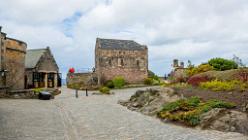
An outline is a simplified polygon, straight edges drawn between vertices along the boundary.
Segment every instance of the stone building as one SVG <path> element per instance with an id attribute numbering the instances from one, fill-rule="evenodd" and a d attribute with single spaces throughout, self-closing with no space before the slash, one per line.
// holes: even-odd
<path id="1" fill-rule="evenodd" d="M 95 68 L 98 79 L 98 84 L 101 84 L 107 81 L 112 79 L 117 76 L 123 76 L 126 82 L 129 83 L 138 83 L 143 82 L 146 77 L 147 79 L 148 73 L 148 50 L 147 46 L 138 44 L 137 42 L 130 40 L 105 39 L 98 38 L 96 39 L 95 52 Z"/>
<path id="2" fill-rule="evenodd" d="M 25 62 L 25 87 L 28 88 L 56 88 L 60 86 L 61 86 L 61 75 L 59 72 L 59 68 L 53 56 L 49 47 L 42 49 L 35 49 L 27 50 L 27 52 Z"/>
<path id="3" fill-rule="evenodd" d="M 1 32 L 1 26 L 0 28 L 0 89 L 16 90 L 23 89 L 24 89 L 24 79 L 25 61 L 25 57 L 27 45 L 25 42 L 16 39 L 10 38 L 6 36 L 6 33 Z"/>

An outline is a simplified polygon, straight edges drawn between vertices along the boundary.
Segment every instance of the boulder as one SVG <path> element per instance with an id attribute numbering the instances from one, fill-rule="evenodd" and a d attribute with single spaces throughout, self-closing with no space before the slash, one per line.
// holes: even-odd
<path id="1" fill-rule="evenodd" d="M 151 89 L 142 90 L 138 90 L 135 94 L 131 96 L 129 100 L 125 101 L 122 100 L 118 102 L 120 104 L 124 106 L 127 106 L 128 109 L 135 111 L 140 112 L 146 115 L 155 116 L 157 112 L 161 109 L 162 105 L 167 102 L 172 102 L 179 99 L 179 98 L 175 93 L 174 95 L 174 90 L 169 88 L 149 88 Z"/>
<path id="2" fill-rule="evenodd" d="M 230 132 L 237 132 L 245 134 L 248 134 L 248 118 L 247 113 L 241 112 L 234 110 L 229 110 L 217 108 L 216 109 L 212 109 L 212 110 L 208 112 L 203 114 L 201 117 L 201 122 L 200 127 L 204 129 L 209 128 L 207 129 L 212 129 L 221 131 Z"/>

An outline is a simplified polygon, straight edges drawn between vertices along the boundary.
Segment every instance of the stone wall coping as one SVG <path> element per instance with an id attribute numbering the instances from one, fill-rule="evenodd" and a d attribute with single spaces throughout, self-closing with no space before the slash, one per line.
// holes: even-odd
<path id="1" fill-rule="evenodd" d="M 27 43 L 23 41 L 16 39 L 8 37 L 6 37 L 7 40 L 11 40 L 21 43 L 25 44 L 26 47 L 27 45 Z"/>

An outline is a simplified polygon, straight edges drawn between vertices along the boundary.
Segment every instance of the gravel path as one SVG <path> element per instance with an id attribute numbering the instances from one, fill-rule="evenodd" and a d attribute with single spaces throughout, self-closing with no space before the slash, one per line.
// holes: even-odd
<path id="1" fill-rule="evenodd" d="M 77 99 L 75 98 L 74 91 L 66 88 L 62 88 L 62 94 L 58 96 L 53 100 L 48 101 L 34 100 L 14 100 L 0 99 L 0 140 L 224 140 L 248 140 L 248 138 L 238 133 L 226 133 L 215 131 L 211 131 L 207 130 L 205 131 L 181 127 L 171 124 L 166 124 L 159 121 L 158 119 L 143 115 L 139 113 L 130 111 L 124 107 L 117 104 L 118 99 L 127 99 L 138 89 L 127 89 L 114 91 L 115 95 L 90 95 L 86 97 L 83 91 L 79 91 L 80 97 Z"/>

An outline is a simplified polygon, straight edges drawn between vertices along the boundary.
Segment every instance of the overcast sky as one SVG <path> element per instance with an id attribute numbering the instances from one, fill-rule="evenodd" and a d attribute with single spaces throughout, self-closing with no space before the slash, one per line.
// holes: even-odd
<path id="1" fill-rule="evenodd" d="M 3 26 L 3 30 L 10 37 L 26 41 L 29 49 L 40 48 L 50 46 L 62 73 L 66 73 L 69 67 L 75 67 L 75 69 L 92 68 L 94 65 L 94 52 L 95 42 L 97 37 L 104 38 L 129 39 L 137 41 L 138 43 L 147 45 L 149 50 L 149 68 L 157 74 L 162 75 L 170 71 L 172 61 L 175 57 L 182 61 L 191 60 L 193 64 L 198 64 L 214 57 L 222 57 L 231 59 L 234 54 L 240 57 L 246 64 L 248 59 L 248 0 L 0 0 L 0 26 Z"/>

